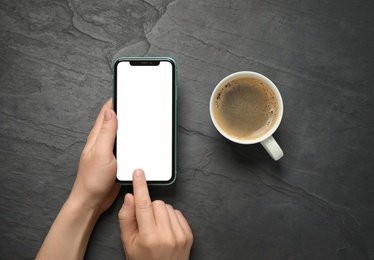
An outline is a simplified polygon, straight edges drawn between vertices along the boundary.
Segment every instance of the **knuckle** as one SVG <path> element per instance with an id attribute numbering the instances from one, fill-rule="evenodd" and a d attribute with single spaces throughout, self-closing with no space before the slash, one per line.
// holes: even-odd
<path id="1" fill-rule="evenodd" d="M 177 241 L 176 237 L 172 234 L 168 234 L 170 235 L 164 236 L 163 242 L 162 240 L 163 246 L 163 247 L 168 248 L 173 248 L 177 247 L 178 244 Z"/>
<path id="2" fill-rule="evenodd" d="M 185 247 L 183 246 L 187 245 L 187 238 L 183 233 L 182 235 L 178 235 L 176 238 L 176 244 L 179 246 Z"/>
<path id="3" fill-rule="evenodd" d="M 192 239 L 189 235 L 184 232 L 180 232 L 178 235 L 178 245 L 179 245 L 183 247 L 189 246 L 191 244 L 192 246 Z"/>
<path id="4" fill-rule="evenodd" d="M 126 219 L 127 216 L 125 211 L 124 211 L 122 207 L 118 213 L 118 215 L 117 215 L 119 220 L 123 220 Z"/>
<path id="5" fill-rule="evenodd" d="M 193 235 L 190 231 L 187 235 L 187 244 L 188 246 L 192 246 L 194 240 Z"/>
<path id="6" fill-rule="evenodd" d="M 191 247 L 193 243 L 193 234 L 191 232 L 183 231 L 182 234 L 179 235 L 179 239 L 178 241 L 179 245 L 183 246 L 184 247 Z"/>
<path id="7" fill-rule="evenodd" d="M 173 205 L 172 207 L 170 204 L 166 204 L 166 207 L 169 209 L 167 210 L 174 211 Z"/>
<path id="8" fill-rule="evenodd" d="M 165 203 L 161 200 L 156 200 L 152 202 L 153 206 L 159 207 L 160 206 L 165 206 Z"/>
<path id="9" fill-rule="evenodd" d="M 152 203 L 149 199 L 145 198 L 143 199 L 138 200 L 135 206 L 139 209 L 147 209 L 151 207 L 152 207 Z"/>

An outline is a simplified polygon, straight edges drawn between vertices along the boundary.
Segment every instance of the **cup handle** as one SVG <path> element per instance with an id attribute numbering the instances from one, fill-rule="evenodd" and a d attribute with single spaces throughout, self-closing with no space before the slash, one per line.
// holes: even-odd
<path id="1" fill-rule="evenodd" d="M 282 150 L 276 141 L 272 136 L 269 137 L 260 143 L 262 144 L 262 145 L 272 158 L 276 161 L 283 157 L 284 154 Z"/>

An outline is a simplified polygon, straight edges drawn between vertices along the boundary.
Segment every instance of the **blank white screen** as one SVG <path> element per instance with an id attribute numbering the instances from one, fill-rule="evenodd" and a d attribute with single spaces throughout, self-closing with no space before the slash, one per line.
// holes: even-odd
<path id="1" fill-rule="evenodd" d="M 117 179 L 124 181 L 131 181 L 133 171 L 137 168 L 144 169 L 147 181 L 167 181 L 171 179 L 172 175 L 172 127 L 173 100 L 172 91 L 173 82 L 172 73 L 173 68 L 170 62 L 165 61 L 161 61 L 158 66 L 132 66 L 126 61 L 121 61 L 117 67 L 117 114 L 118 120 L 117 143 Z"/>

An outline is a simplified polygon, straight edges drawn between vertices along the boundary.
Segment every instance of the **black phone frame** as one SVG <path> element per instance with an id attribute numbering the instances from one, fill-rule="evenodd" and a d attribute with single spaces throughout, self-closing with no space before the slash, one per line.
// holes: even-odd
<path id="1" fill-rule="evenodd" d="M 177 174 L 177 100 L 178 102 L 177 93 L 177 66 L 175 60 L 169 57 L 121 57 L 116 60 L 113 65 L 113 85 L 112 89 L 113 103 L 113 109 L 117 114 L 117 68 L 119 63 L 124 62 L 129 62 L 133 66 L 157 66 L 161 62 L 167 62 L 171 63 L 172 67 L 172 100 L 173 98 L 172 107 L 172 157 L 172 174 L 170 179 L 166 181 L 147 181 L 147 185 L 153 185 L 162 186 L 169 185 L 173 184 L 176 180 Z M 116 183 L 123 185 L 132 185 L 132 180 L 119 180 L 116 175 Z M 117 140 L 116 138 L 113 150 L 115 157 L 117 157 Z"/>

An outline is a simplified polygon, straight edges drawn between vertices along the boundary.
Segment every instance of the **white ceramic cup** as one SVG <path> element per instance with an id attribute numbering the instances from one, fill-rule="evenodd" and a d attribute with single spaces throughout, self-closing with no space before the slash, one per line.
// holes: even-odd
<path id="1" fill-rule="evenodd" d="M 229 75 L 220 81 L 215 88 L 211 96 L 210 103 L 210 115 L 213 122 L 216 128 L 223 136 L 232 141 L 241 144 L 252 144 L 261 143 L 265 149 L 274 160 L 279 160 L 284 154 L 282 150 L 272 135 L 276 130 L 280 124 L 283 114 L 283 103 L 282 98 L 279 91 L 273 82 L 269 79 L 263 75 L 255 72 L 249 71 L 241 71 Z M 222 88 L 232 81 L 241 78 L 252 78 L 257 79 L 265 83 L 271 88 L 274 93 L 277 100 L 278 106 L 278 116 L 276 120 L 271 129 L 269 129 L 266 133 L 259 137 L 254 139 L 238 139 L 228 134 L 221 128 L 216 119 L 213 111 L 216 98 Z"/>

